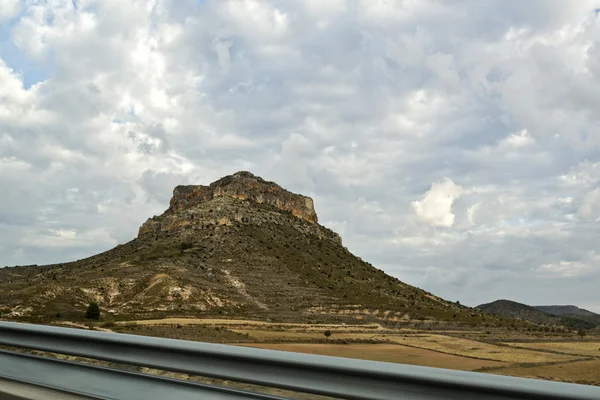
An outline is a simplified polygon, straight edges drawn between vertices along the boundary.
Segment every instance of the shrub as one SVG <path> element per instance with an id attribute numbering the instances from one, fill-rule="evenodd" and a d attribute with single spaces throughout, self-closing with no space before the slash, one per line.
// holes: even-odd
<path id="1" fill-rule="evenodd" d="M 193 244 L 190 242 L 181 242 L 179 248 L 180 246 L 180 250 L 183 251 L 189 249 L 193 247 Z"/>
<path id="2" fill-rule="evenodd" d="M 329 330 L 325 330 L 327 331 L 324 331 L 324 336 L 326 337 L 326 341 L 332 334 L 333 333 Z"/>
<path id="3" fill-rule="evenodd" d="M 94 302 L 89 303 L 85 316 L 87 320 L 88 319 L 99 320 L 100 316 L 100 310 L 99 305 L 95 302 Z"/>

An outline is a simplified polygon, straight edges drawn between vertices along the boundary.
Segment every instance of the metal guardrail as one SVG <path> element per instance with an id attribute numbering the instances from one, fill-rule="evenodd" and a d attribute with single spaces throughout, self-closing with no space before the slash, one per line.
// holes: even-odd
<path id="1" fill-rule="evenodd" d="M 515 399 L 574 400 L 600 400 L 600 387 L 492 375 L 488 374 L 305 354 L 114 333 L 7 322 L 0 322 L 0 345 L 4 345 L 202 376 L 347 399 L 478 399 L 502 400 Z M 145 374 L 7 351 L 0 351 L 0 399 L 59 398 L 46 395 L 52 391 L 76 398 L 143 399 L 238 399 L 243 398 L 276 399 L 281 397 L 259 394 Z M 40 397 L 22 395 L 24 388 L 41 391 Z"/>

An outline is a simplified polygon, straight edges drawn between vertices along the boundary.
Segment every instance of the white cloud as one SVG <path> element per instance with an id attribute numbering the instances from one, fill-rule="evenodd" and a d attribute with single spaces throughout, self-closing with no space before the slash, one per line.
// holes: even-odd
<path id="1" fill-rule="evenodd" d="M 587 160 L 576 164 L 569 168 L 569 169 L 566 173 L 562 174 L 558 177 L 560 184 L 564 185 L 570 188 L 575 187 L 579 187 L 588 188 L 600 181 L 600 162 L 590 162 Z"/>
<path id="2" fill-rule="evenodd" d="M 0 0 L 0 23 L 11 19 L 15 17 L 19 13 L 20 9 L 20 0 Z"/>
<path id="3" fill-rule="evenodd" d="M 460 198 L 464 191 L 462 187 L 455 184 L 450 178 L 446 178 L 442 181 L 437 183 L 433 183 L 431 187 L 420 200 L 416 200 L 411 203 L 412 208 L 419 220 L 433 227 L 452 227 L 455 220 L 455 216 L 452 212 L 452 207 L 455 201 Z"/>
<path id="4" fill-rule="evenodd" d="M 476 217 L 477 211 L 481 206 L 481 202 L 479 202 L 474 204 L 467 209 L 467 218 L 469 222 L 473 225 L 477 224 L 476 223 Z"/>
<path id="5" fill-rule="evenodd" d="M 600 25 L 594 1 L 531 0 L 513 6 L 501 0 L 452 4 L 428 0 L 295 2 L 267 1 L 81 1 L 45 0 L 26 2 L 0 0 L 0 13 L 9 45 L 0 49 L 0 186 L 11 188 L 0 196 L 0 265 L 58 262 L 90 255 L 132 238 L 145 218 L 164 211 L 174 184 L 207 183 L 236 170 L 248 170 L 314 197 L 320 221 L 342 230 L 344 243 L 362 257 L 405 280 L 447 297 L 463 292 L 462 303 L 479 303 L 501 297 L 536 303 L 555 302 L 599 304 L 600 299 L 588 297 L 600 283 L 598 260 L 586 254 L 600 241 L 598 190 L 600 179 L 600 118 L 596 112 L 600 97 Z M 560 262 L 588 264 L 584 280 L 572 275 L 544 281 L 532 266 L 547 266 L 543 276 L 577 266 Z M 39 64 L 50 70 L 36 77 Z"/>
<path id="6" fill-rule="evenodd" d="M 331 0 L 326 2 L 318 0 L 308 0 L 304 3 L 308 12 L 312 16 L 321 19 L 320 23 L 325 19 L 330 18 L 343 12 L 347 11 L 348 1 L 346 0 Z"/>
<path id="7" fill-rule="evenodd" d="M 596 220 L 600 219 L 600 187 L 589 192 L 582 197 L 581 203 L 577 212 L 578 217 L 589 220 Z"/>
<path id="8" fill-rule="evenodd" d="M 454 57 L 450 54 L 445 54 L 437 53 L 427 57 L 425 64 L 426 66 L 431 69 L 434 74 L 442 83 L 445 86 L 450 90 L 455 91 L 461 85 L 461 80 L 456 70 L 454 63 Z"/>
<path id="9" fill-rule="evenodd" d="M 534 143 L 534 139 L 529 135 L 526 129 L 524 129 L 519 132 L 511 134 L 505 138 L 500 141 L 499 146 L 502 148 L 514 148 L 516 149 L 525 147 Z"/>
<path id="10" fill-rule="evenodd" d="M 304 135 L 293 133 L 281 144 L 281 152 L 277 155 L 270 174 L 276 181 L 286 181 L 296 192 L 304 192 L 311 191 L 314 187 L 314 183 L 311 177 L 311 173 L 309 165 L 309 157 L 314 151 L 314 146 Z"/>
<path id="11" fill-rule="evenodd" d="M 545 264 L 538 267 L 535 271 L 539 273 L 544 277 L 555 278 L 574 277 L 579 276 L 586 273 L 592 266 L 580 262 L 574 261 L 566 261 L 562 260 L 556 263 Z"/>
<path id="12" fill-rule="evenodd" d="M 112 239 L 105 229 L 95 229 L 83 232 L 78 232 L 75 230 L 63 229 L 53 230 L 51 229 L 44 232 L 31 232 L 23 236 L 21 244 L 29 246 L 33 245 L 42 248 L 54 249 L 59 248 L 68 248 L 87 247 L 101 243 L 106 246 L 113 246 L 119 243 Z"/>

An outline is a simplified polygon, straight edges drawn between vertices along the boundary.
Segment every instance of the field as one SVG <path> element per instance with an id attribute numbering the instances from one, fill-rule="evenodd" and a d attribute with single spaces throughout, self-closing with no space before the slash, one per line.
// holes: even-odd
<path id="1" fill-rule="evenodd" d="M 516 366 L 499 369 L 492 371 L 498 374 L 531 378 L 559 381 L 583 384 L 595 385 L 599 385 L 600 363 L 600 359 L 583 361 L 560 364 L 553 364 L 537 366 Z"/>
<path id="2" fill-rule="evenodd" d="M 240 319 L 190 318 L 173 318 L 124 321 L 102 321 L 98 322 L 56 321 L 53 325 L 75 328 L 224 344 L 291 352 L 312 354 L 432 367 L 600 386 L 600 336 L 579 337 L 576 333 L 531 332 L 526 330 L 484 327 L 474 328 L 421 326 L 417 327 L 391 327 L 383 322 L 357 322 L 335 324 L 313 323 L 270 322 Z M 285 390 L 160 370 L 114 364 L 109 362 L 28 350 L 21 350 L 30 353 L 175 378 L 213 384 L 301 400 L 332 400 L 327 397 L 292 392 Z"/>
<path id="3" fill-rule="evenodd" d="M 282 343 L 284 344 L 243 344 L 246 346 L 285 351 L 343 357 L 360 359 L 416 365 L 465 370 L 475 370 L 487 367 L 501 367 L 509 364 L 496 361 L 471 359 L 453 355 L 433 352 L 429 350 L 416 348 L 409 348 L 393 344 L 350 344 L 346 345 L 334 344 Z"/>
<path id="4" fill-rule="evenodd" d="M 549 353 L 511 347 L 504 347 L 497 344 L 493 344 L 472 340 L 459 338 L 437 334 L 430 335 L 415 335 L 397 338 L 397 343 L 408 346 L 423 348 L 449 354 L 487 360 L 493 360 L 519 364 L 526 363 L 557 362 L 578 359 L 579 357 L 572 355 Z"/>
<path id="5" fill-rule="evenodd" d="M 540 351 L 549 351 L 559 353 L 584 356 L 600 357 L 600 343 L 596 342 L 552 342 L 548 343 L 542 342 L 534 342 L 532 343 L 507 343 L 507 345 L 517 348 L 525 348 Z"/>
<path id="6" fill-rule="evenodd" d="M 444 330 L 387 328 L 377 323 L 336 325 L 330 324 L 274 323 L 247 320 L 170 318 L 161 320 L 144 320 L 98 325 L 100 329 L 109 329 L 117 332 L 230 344 L 268 349 L 425 366 L 570 382 L 600 385 L 600 337 L 586 337 L 584 341 L 575 334 L 533 333 L 521 331 L 493 330 Z"/>

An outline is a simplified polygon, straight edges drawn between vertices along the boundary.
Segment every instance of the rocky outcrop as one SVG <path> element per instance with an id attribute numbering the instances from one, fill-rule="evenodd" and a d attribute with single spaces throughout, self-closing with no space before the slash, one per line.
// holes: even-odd
<path id="1" fill-rule="evenodd" d="M 317 223 L 310 223 L 300 218 L 293 217 L 291 213 L 281 212 L 274 208 L 258 208 L 255 204 L 230 197 L 215 197 L 213 199 L 190 206 L 180 211 L 168 213 L 148 219 L 139 229 L 138 238 L 158 238 L 162 235 L 167 235 L 181 237 L 201 234 L 207 230 L 212 230 L 218 227 L 226 227 L 243 225 L 264 226 L 273 225 L 286 226 L 294 229 L 298 232 L 342 245 L 341 237 L 336 233 Z"/>
<path id="2" fill-rule="evenodd" d="M 174 190 L 169 209 L 163 215 L 150 218 L 139 229 L 138 238 L 158 238 L 163 235 L 187 236 L 220 226 L 231 226 L 235 224 L 262 226 L 266 224 L 285 225 L 302 233 L 343 245 L 340 236 L 334 232 L 318 224 L 312 198 L 286 191 L 275 183 L 266 181 L 248 172 L 242 171 L 220 179 L 207 186 L 196 185 L 190 186 L 177 186 Z"/>
<path id="3" fill-rule="evenodd" d="M 287 191 L 275 183 L 266 181 L 246 171 L 242 171 L 222 178 L 212 183 L 208 186 L 196 185 L 178 186 L 174 189 L 168 212 L 179 211 L 216 197 L 230 197 L 242 200 L 247 200 L 262 204 L 267 204 L 283 211 L 287 211 L 304 220 L 316 224 L 318 221 L 314 206 L 313 200 L 309 197 Z"/>

